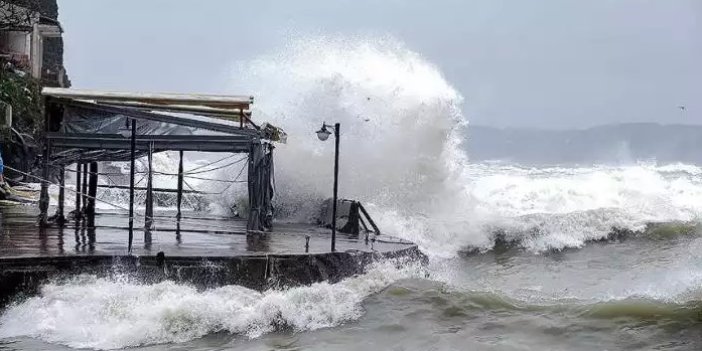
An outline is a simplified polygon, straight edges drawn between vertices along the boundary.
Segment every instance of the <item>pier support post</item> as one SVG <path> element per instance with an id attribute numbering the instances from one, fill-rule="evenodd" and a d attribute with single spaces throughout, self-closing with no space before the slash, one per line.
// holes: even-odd
<path id="1" fill-rule="evenodd" d="M 180 221 L 177 221 L 176 224 L 176 242 L 179 246 L 182 242 L 181 231 L 181 225 Z"/>
<path id="2" fill-rule="evenodd" d="M 259 169 L 258 165 L 261 157 L 261 147 L 260 143 L 256 141 L 251 143 L 248 164 L 248 186 L 249 208 L 249 212 L 247 222 L 247 235 L 250 235 L 261 230 L 260 222 L 260 184 Z"/>
<path id="3" fill-rule="evenodd" d="M 81 187 L 82 206 L 83 204 L 82 210 L 83 214 L 87 213 L 87 202 L 88 198 L 87 194 L 88 188 L 88 163 L 84 163 L 82 169 L 83 167 L 82 189 Z"/>
<path id="4" fill-rule="evenodd" d="M 40 195 L 39 206 L 40 211 L 39 224 L 43 227 L 48 226 L 48 210 L 50 202 L 48 190 L 49 186 L 49 180 L 48 182 L 49 174 L 50 150 L 51 149 L 48 137 L 46 137 L 44 141 L 43 159 L 42 166 L 42 178 Z M 50 98 L 46 97 L 44 100 L 44 129 L 45 135 L 48 135 L 50 119 Z"/>
<path id="5" fill-rule="evenodd" d="M 90 217 L 95 215 L 95 210 L 97 190 L 98 180 L 98 162 L 91 162 L 89 165 L 89 174 L 88 189 L 87 198 L 86 215 Z"/>
<path id="6" fill-rule="evenodd" d="M 148 159 L 148 163 L 147 184 L 145 204 L 145 219 L 144 228 L 148 231 L 152 229 L 153 225 L 153 162 L 152 153 L 153 147 L 153 143 L 149 144 Z"/>
<path id="7" fill-rule="evenodd" d="M 131 125 L 131 134 L 130 173 L 130 195 L 129 218 L 129 229 L 128 248 L 128 252 L 132 253 L 131 252 L 132 248 L 133 236 L 134 214 L 134 197 L 135 175 L 135 168 L 136 146 L 136 120 L 132 118 Z"/>
<path id="8" fill-rule="evenodd" d="M 80 163 L 76 163 L 76 186 L 75 191 L 76 189 L 75 198 L 75 219 L 77 220 L 81 218 L 81 200 L 82 196 L 78 193 L 81 191 L 82 175 L 81 165 Z"/>
<path id="9" fill-rule="evenodd" d="M 61 166 L 58 176 L 59 186 L 58 204 L 57 211 L 55 216 L 56 222 L 62 225 L 65 223 L 65 214 L 64 216 L 65 208 L 65 170 L 64 166 Z"/>
<path id="10" fill-rule="evenodd" d="M 183 159 L 184 153 L 182 150 L 178 152 L 180 157 L 179 160 L 178 176 L 177 191 L 177 220 L 180 221 L 182 215 L 181 208 L 182 204 L 183 186 L 184 170 L 183 163 Z"/>

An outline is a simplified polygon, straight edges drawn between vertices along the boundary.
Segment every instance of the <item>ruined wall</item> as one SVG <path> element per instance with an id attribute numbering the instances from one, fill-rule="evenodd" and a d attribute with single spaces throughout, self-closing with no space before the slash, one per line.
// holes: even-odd
<path id="1" fill-rule="evenodd" d="M 63 81 L 65 87 L 70 87 L 70 82 L 65 72 L 63 59 L 64 47 L 63 38 L 44 38 L 42 72 L 42 85 L 47 86 L 60 86 L 59 82 Z M 30 10 L 39 12 L 44 19 L 41 23 L 58 21 L 59 10 L 57 0 L 4 0 L 7 2 L 30 9 Z"/>
<path id="2" fill-rule="evenodd" d="M 46 86 L 60 86 L 59 82 L 64 82 L 64 87 L 70 87 L 70 83 L 63 65 L 63 49 L 64 47 L 63 38 L 44 38 L 44 48 L 42 70 L 42 83 Z"/>
<path id="3" fill-rule="evenodd" d="M 4 66 L 0 68 L 0 99 L 13 105 L 13 125 L 14 131 L 4 133 L 1 140 L 2 154 L 6 165 L 26 172 L 35 170 L 37 156 L 41 149 L 41 133 L 43 122 L 42 113 L 42 100 L 39 94 L 42 86 L 59 86 L 60 81 L 64 81 L 64 86 L 69 87 L 70 83 L 63 68 L 63 38 L 44 38 L 42 80 L 33 79 L 29 74 L 23 74 L 12 68 Z M 0 0 L 11 4 L 28 8 L 41 14 L 44 19 L 39 23 L 50 24 L 55 24 L 58 19 L 58 7 L 57 0 Z M 5 174 L 8 179 L 21 178 L 19 174 L 6 170 Z"/>
<path id="4" fill-rule="evenodd" d="M 58 7 L 57 0 L 3 0 L 6 2 L 40 12 L 44 16 L 56 20 L 58 19 Z"/>
<path id="5" fill-rule="evenodd" d="M 69 87 L 70 83 L 65 71 L 63 58 L 64 48 L 63 38 L 44 38 L 43 66 L 43 71 L 42 76 L 43 84 L 47 86 L 59 86 L 59 82 L 63 81 L 65 87 Z M 59 10 L 57 0 L 19 0 L 22 1 L 34 1 L 37 9 L 42 15 L 58 22 Z"/>

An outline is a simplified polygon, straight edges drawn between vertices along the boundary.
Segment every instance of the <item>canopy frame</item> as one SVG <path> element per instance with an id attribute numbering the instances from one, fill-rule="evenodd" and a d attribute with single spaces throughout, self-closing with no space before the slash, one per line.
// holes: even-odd
<path id="1" fill-rule="evenodd" d="M 71 164 L 91 165 L 90 169 L 97 169 L 97 161 L 133 161 L 138 157 L 164 151 L 179 151 L 181 158 L 180 170 L 178 174 L 178 197 L 182 198 L 182 151 L 246 153 L 248 157 L 248 180 L 249 212 L 247 228 L 249 233 L 257 233 L 272 229 L 273 170 L 272 141 L 266 131 L 252 122 L 250 110 L 254 97 L 244 96 L 119 92 L 68 89 L 64 88 L 43 88 L 42 93 L 44 100 L 44 144 L 42 162 L 42 184 L 39 204 L 41 225 L 49 225 L 48 209 L 49 205 L 48 187 L 53 167 L 62 170 L 57 178 L 62 179 L 65 167 Z M 97 177 L 90 176 L 89 193 L 93 194 L 97 185 Z M 62 203 L 55 218 L 65 221 Z M 194 135 L 196 131 L 214 132 L 214 135 Z M 116 130 L 115 121 L 124 121 L 124 126 Z M 79 123 L 70 112 L 80 111 Z M 193 130 L 190 134 L 177 133 L 182 129 Z M 95 213 L 93 200 L 93 208 L 85 210 L 86 214 Z M 147 196 L 153 191 L 152 186 L 147 186 Z M 150 128 L 154 126 L 167 126 L 172 129 L 163 128 Z M 133 194 L 129 207 L 133 210 Z M 106 129 L 104 120 L 111 121 Z M 147 172 L 151 175 L 152 169 L 150 164 Z M 78 127 L 89 128 L 81 132 Z M 130 177 L 134 177 L 133 166 Z M 60 187 L 61 196 L 65 190 Z"/>

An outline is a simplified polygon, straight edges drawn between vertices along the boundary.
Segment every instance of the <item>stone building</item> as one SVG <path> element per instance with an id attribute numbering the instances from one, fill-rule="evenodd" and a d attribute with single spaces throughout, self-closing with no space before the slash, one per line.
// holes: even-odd
<path id="1" fill-rule="evenodd" d="M 0 0 L 0 60 L 11 63 L 15 67 L 30 74 L 35 78 L 40 79 L 44 86 L 70 86 L 63 64 L 63 48 L 62 29 L 58 19 L 58 8 L 56 0 Z"/>

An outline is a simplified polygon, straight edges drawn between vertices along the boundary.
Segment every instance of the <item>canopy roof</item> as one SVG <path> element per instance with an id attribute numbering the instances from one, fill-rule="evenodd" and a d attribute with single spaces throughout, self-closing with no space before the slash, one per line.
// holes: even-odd
<path id="1" fill-rule="evenodd" d="M 215 95 L 117 92 L 53 88 L 43 88 L 42 93 L 47 100 L 47 137 L 53 150 L 51 154 L 54 162 L 61 163 L 118 160 L 127 158 L 131 147 L 129 135 L 130 120 L 137 120 L 136 147 L 140 154 L 150 149 L 154 152 L 170 150 L 222 152 L 249 152 L 252 143 L 281 140 L 286 135 L 281 129 L 265 124 L 262 128 L 251 121 L 249 110 L 254 97 Z"/>
<path id="2" fill-rule="evenodd" d="M 42 95 L 60 98 L 91 100 L 108 103 L 123 102 L 140 103 L 156 105 L 174 105 L 197 106 L 203 106 L 215 108 L 247 110 L 253 102 L 253 96 L 247 96 L 212 95 L 196 94 L 153 93 L 101 91 L 60 88 L 43 88 Z"/>

